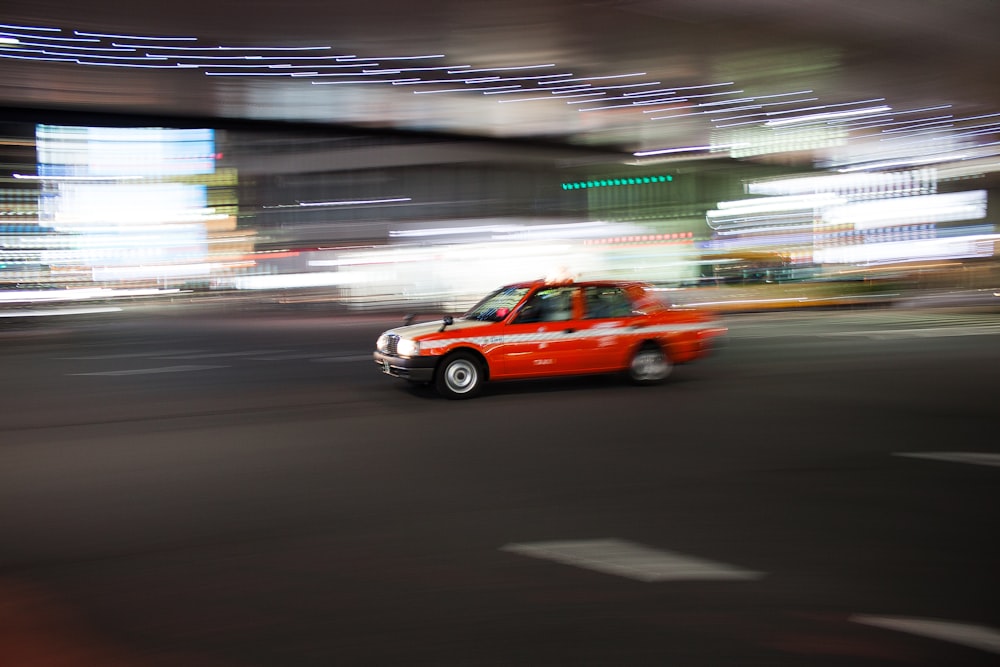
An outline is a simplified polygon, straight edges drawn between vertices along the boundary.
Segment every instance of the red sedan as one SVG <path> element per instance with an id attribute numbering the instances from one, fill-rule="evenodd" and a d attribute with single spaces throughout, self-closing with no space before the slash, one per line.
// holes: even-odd
<path id="1" fill-rule="evenodd" d="M 674 364 L 686 363 L 706 355 L 714 339 L 726 332 L 708 313 L 696 309 L 667 307 L 645 283 L 612 281 L 547 282 L 539 281 L 508 285 L 495 290 L 461 317 L 403 326 L 386 331 L 378 339 L 373 359 L 385 374 L 417 383 L 433 383 L 442 395 L 455 399 L 475 397 L 487 381 L 623 372 L 636 384 L 656 384 L 668 378 Z"/>

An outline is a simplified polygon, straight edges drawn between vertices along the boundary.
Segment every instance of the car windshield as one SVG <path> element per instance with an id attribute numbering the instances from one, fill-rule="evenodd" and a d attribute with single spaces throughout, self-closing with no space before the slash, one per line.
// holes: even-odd
<path id="1" fill-rule="evenodd" d="M 494 292 L 484 298 L 463 316 L 466 319 L 494 322 L 502 321 L 524 297 L 528 292 L 530 288 L 526 287 L 505 287 Z"/>

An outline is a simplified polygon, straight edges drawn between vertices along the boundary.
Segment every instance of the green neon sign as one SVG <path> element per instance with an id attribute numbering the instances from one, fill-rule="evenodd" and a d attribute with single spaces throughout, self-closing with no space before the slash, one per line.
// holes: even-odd
<path id="1" fill-rule="evenodd" d="M 651 176 L 628 178 L 620 178 L 582 181 L 562 183 L 561 188 L 565 190 L 591 189 L 596 188 L 640 185 L 666 183 L 674 181 L 672 175 L 658 175 Z"/>

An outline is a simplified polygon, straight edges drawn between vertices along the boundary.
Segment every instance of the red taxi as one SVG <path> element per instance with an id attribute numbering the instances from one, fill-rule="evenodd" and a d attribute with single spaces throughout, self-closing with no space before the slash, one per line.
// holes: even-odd
<path id="1" fill-rule="evenodd" d="M 623 372 L 636 384 L 653 384 L 663 381 L 671 372 L 673 365 L 692 361 L 707 354 L 714 338 L 726 332 L 706 313 L 696 309 L 667 307 L 645 283 L 610 281 L 547 282 L 539 281 L 505 285 L 484 298 L 463 316 L 398 327 L 384 332 L 377 340 L 374 360 L 383 373 L 415 383 L 433 383 L 440 394 L 453 399 L 470 398 L 479 393 L 487 381 Z"/>

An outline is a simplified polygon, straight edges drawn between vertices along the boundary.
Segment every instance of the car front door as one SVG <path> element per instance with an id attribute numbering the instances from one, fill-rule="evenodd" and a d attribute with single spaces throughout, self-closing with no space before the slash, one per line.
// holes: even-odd
<path id="1" fill-rule="evenodd" d="M 541 288 L 528 298 L 512 319 L 504 328 L 504 375 L 508 377 L 526 377 L 567 374 L 579 371 L 581 351 L 584 343 L 578 332 L 578 287 L 565 285 Z"/>

